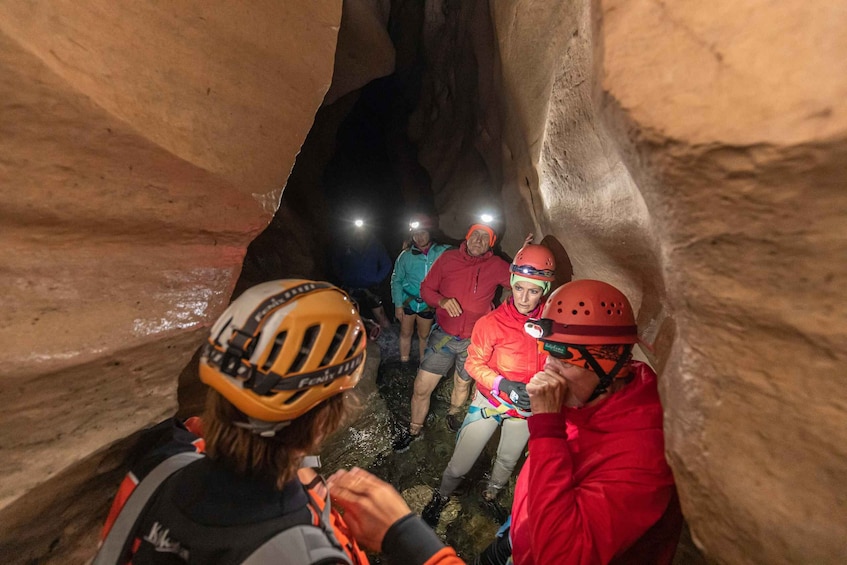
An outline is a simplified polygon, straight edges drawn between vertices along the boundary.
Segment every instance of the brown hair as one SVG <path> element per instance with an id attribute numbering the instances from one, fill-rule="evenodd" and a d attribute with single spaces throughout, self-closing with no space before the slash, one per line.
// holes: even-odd
<path id="1" fill-rule="evenodd" d="M 349 393 L 335 395 L 294 420 L 271 437 L 263 437 L 249 430 L 236 426 L 234 422 L 247 422 L 246 416 L 216 391 L 210 388 L 207 395 L 205 412 L 203 418 L 203 432 L 206 448 L 206 454 L 210 459 L 219 461 L 241 475 L 273 480 L 279 490 L 295 476 L 303 456 L 315 453 L 324 439 L 352 417 L 357 403 Z"/>

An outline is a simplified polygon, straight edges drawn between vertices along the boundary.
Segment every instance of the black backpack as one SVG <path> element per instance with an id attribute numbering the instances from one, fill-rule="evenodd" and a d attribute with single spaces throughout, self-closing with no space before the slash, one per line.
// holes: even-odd
<path id="1" fill-rule="evenodd" d="M 225 528 L 227 540 L 240 539 L 247 548 L 234 548 L 234 553 L 247 556 L 240 560 L 241 565 L 263 565 L 267 564 L 294 565 L 352 565 L 351 560 L 334 535 L 330 520 L 331 507 L 328 490 L 323 509 L 316 513 L 320 516 L 320 526 L 309 524 L 291 524 L 291 518 L 281 518 L 259 523 Z M 162 489 L 162 496 L 158 499 L 170 499 L 168 489 L 174 489 L 175 482 L 167 480 L 191 463 L 198 461 L 203 455 L 192 452 L 182 452 L 167 458 L 146 475 L 133 491 L 117 518 L 91 565 L 121 565 L 128 560 L 132 544 L 142 533 L 136 531 L 140 526 L 141 518 L 154 502 L 154 495 Z M 154 550 L 161 553 L 175 563 L 184 563 L 188 561 L 189 552 L 168 539 L 168 530 L 158 531 L 155 523 L 144 539 L 154 545 Z M 211 545 L 220 544 L 220 537 L 214 537 L 213 529 L 196 526 L 197 538 L 205 536 Z M 303 466 L 313 466 L 313 462 L 309 459 Z M 225 553 L 232 553 L 231 548 L 226 548 Z"/>

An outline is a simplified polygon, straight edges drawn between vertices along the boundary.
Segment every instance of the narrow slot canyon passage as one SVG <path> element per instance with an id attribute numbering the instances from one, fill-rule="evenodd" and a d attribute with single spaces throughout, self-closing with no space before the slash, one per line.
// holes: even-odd
<path id="1" fill-rule="evenodd" d="M 842 101 L 847 95 L 847 11 L 833 4 L 692 2 L 467 0 L 289 0 L 245 6 L 197 1 L 125 6 L 93 0 L 80 3 L 7 3 L 0 7 L 0 161 L 2 280 L 0 397 L 0 563 L 86 563 L 94 556 L 99 529 L 144 429 L 175 415 L 186 418 L 202 412 L 206 388 L 198 378 L 199 349 L 226 305 L 256 283 L 299 277 L 341 284 L 337 258 L 363 232 L 385 247 L 392 263 L 404 248 L 413 214 L 431 215 L 439 242 L 458 246 L 483 212 L 494 215 L 497 254 L 510 262 L 529 232 L 555 253 L 558 283 L 584 279 L 603 280 L 622 290 L 633 304 L 641 343 L 634 354 L 658 373 L 665 446 L 686 525 L 674 563 L 847 563 L 847 381 L 840 378 L 847 355 L 847 223 L 847 118 Z M 368 342 L 359 416 L 323 446 L 323 474 L 357 465 L 389 481 L 419 513 L 438 485 L 457 438 L 445 425 L 453 382 L 444 377 L 434 392 L 424 437 L 401 454 L 391 444 L 409 425 L 409 404 L 419 359 L 417 335 L 412 338 L 410 364 L 402 363 L 388 275 L 375 287 L 390 323 Z M 509 512 L 519 468 L 493 504 L 481 495 L 498 444 L 492 439 L 443 512 L 435 532 L 469 561 L 488 545 Z"/>

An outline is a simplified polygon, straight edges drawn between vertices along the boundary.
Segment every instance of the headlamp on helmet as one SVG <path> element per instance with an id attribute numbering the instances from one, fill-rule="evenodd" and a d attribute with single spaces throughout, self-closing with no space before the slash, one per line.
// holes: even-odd
<path id="1" fill-rule="evenodd" d="M 568 283 L 553 292 L 546 302 L 540 319 L 532 319 L 526 322 L 525 331 L 531 336 L 544 342 L 543 349 L 553 356 L 569 363 L 590 368 L 597 374 L 600 380 L 589 401 L 606 392 L 614 378 L 624 376 L 629 373 L 625 368 L 630 359 L 633 345 L 639 341 L 636 323 L 630 303 L 624 294 L 608 283 L 594 280 L 580 280 Z"/>
<path id="2" fill-rule="evenodd" d="M 434 224 L 433 220 L 427 215 L 423 214 L 415 214 L 410 220 L 409 224 L 409 228 L 410 232 L 413 232 L 427 230 L 431 230 Z"/>

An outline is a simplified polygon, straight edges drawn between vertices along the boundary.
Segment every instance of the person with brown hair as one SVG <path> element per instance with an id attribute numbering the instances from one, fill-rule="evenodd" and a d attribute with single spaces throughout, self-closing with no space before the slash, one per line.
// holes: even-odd
<path id="1" fill-rule="evenodd" d="M 119 490 L 102 533 L 103 542 L 94 564 L 123 563 L 296 564 L 327 563 L 364 564 L 369 562 L 340 514 L 331 505 L 327 485 L 315 471 L 316 453 L 324 439 L 338 428 L 351 413 L 351 400 L 345 392 L 355 387 L 364 370 L 366 341 L 363 324 L 348 295 L 329 283 L 300 280 L 282 280 L 261 284 L 246 291 L 223 313 L 213 327 L 200 357 L 200 378 L 209 388 L 204 416 L 183 422 L 174 419 L 163 422 L 142 437 L 148 452 L 134 464 Z M 385 548 L 393 562 L 413 562 L 436 554 L 456 558 L 420 520 L 403 515 L 402 535 Z M 417 539 L 427 539 L 430 555 L 423 555 Z M 369 539 L 383 539 L 387 532 L 376 529 Z"/>

